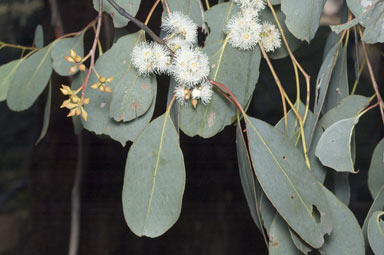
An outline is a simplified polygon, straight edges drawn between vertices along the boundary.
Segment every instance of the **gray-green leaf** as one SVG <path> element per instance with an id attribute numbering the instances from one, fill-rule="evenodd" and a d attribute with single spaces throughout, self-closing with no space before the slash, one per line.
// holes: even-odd
<path id="1" fill-rule="evenodd" d="M 239 124 L 236 130 L 236 143 L 238 164 L 241 183 L 252 218 L 260 231 L 262 231 L 262 227 L 260 223 L 260 201 L 262 193 L 261 187 L 255 178 L 253 171 L 252 165 L 250 160 L 247 148 L 241 129 Z"/>
<path id="2" fill-rule="evenodd" d="M 373 198 L 377 195 L 380 189 L 380 188 L 384 186 L 384 137 L 378 144 L 374 150 L 372 157 L 368 174 L 368 186 L 370 191 Z"/>
<path id="3" fill-rule="evenodd" d="M 172 12 L 179 11 L 190 17 L 198 26 L 202 26 L 203 22 L 202 11 L 199 5 L 198 1 L 202 1 L 200 0 L 168 0 L 169 7 Z M 164 7 L 164 10 L 163 15 L 166 15 L 166 11 Z"/>
<path id="4" fill-rule="evenodd" d="M 281 8 L 283 12 L 286 16 L 286 20 L 285 22 L 288 28 L 295 37 L 302 40 L 306 40 L 308 42 L 313 39 L 316 32 L 320 23 L 320 19 L 326 0 L 281 0 Z"/>
<path id="5" fill-rule="evenodd" d="M 370 246 L 374 253 L 377 255 L 383 254 L 384 250 L 384 223 L 383 219 L 384 213 L 383 211 L 375 211 L 370 218 L 368 225 L 368 238 Z"/>
<path id="6" fill-rule="evenodd" d="M 50 121 L 51 106 L 52 96 L 52 83 L 50 80 L 48 87 L 47 98 L 46 103 L 44 109 L 44 113 L 43 124 L 41 132 L 39 137 L 35 144 L 38 144 L 45 136 L 48 130 L 49 125 Z"/>
<path id="7" fill-rule="evenodd" d="M 17 111 L 22 111 L 27 109 L 34 103 L 37 98 L 42 92 L 47 85 L 51 75 L 52 71 L 52 64 L 51 60 L 49 56 L 50 50 L 52 46 L 48 46 L 42 49 L 41 49 L 35 53 L 27 59 L 21 62 L 15 74 L 8 91 L 7 100 L 8 107 L 12 110 Z"/>
<path id="8" fill-rule="evenodd" d="M 251 117 L 245 116 L 249 140 L 249 147 L 252 160 L 256 175 L 265 194 L 280 214 L 287 222 L 292 229 L 304 240 L 313 247 L 318 248 L 322 246 L 324 242 L 324 235 L 331 232 L 332 227 L 328 205 L 320 185 L 313 176 L 307 167 L 303 156 L 298 149 L 287 140 L 284 135 L 266 123 Z M 320 221 L 316 218 L 319 217 Z"/>
<path id="9" fill-rule="evenodd" d="M 78 56 L 83 57 L 84 53 L 83 38 L 84 40 L 84 33 L 71 38 L 67 38 L 58 40 L 52 48 L 51 53 L 51 57 L 53 61 L 53 68 L 59 75 L 63 76 L 67 76 L 75 74 L 79 69 L 77 68 L 76 72 L 70 73 L 70 68 L 76 64 L 74 63 L 69 63 L 65 58 L 65 56 L 70 56 L 70 52 L 71 50 L 75 51 Z"/>
<path id="10" fill-rule="evenodd" d="M 119 14 L 113 6 L 109 4 L 108 0 L 103 0 L 102 5 L 103 3 L 103 12 L 106 12 L 110 14 L 113 20 L 114 26 L 114 27 L 118 28 L 126 26 L 128 24 L 129 20 L 123 16 Z M 140 6 L 141 0 L 115 0 L 115 2 L 133 16 L 137 16 L 136 15 Z M 99 11 L 99 0 L 93 0 L 93 3 L 95 10 Z"/>
<path id="11" fill-rule="evenodd" d="M 82 120 L 85 128 L 97 134 L 104 134 L 108 135 L 113 139 L 118 141 L 124 146 L 128 140 L 134 141 L 141 131 L 148 123 L 152 117 L 155 104 L 154 102 L 156 98 L 156 79 L 150 76 L 150 80 L 147 85 L 152 87 L 153 95 L 153 100 L 145 114 L 137 118 L 127 122 L 117 122 L 110 117 L 110 110 L 109 110 L 112 97 L 111 93 L 100 92 L 97 90 L 90 88 L 90 85 L 98 81 L 97 77 L 92 73 L 89 83 L 85 92 L 86 97 L 90 97 L 90 103 L 84 107 L 88 114 L 88 120 L 86 121 Z M 125 73 L 128 68 L 131 57 L 130 55 L 134 45 L 133 41 L 137 40 L 139 34 L 132 34 L 120 38 L 116 44 L 99 58 L 95 66 L 96 70 L 102 70 L 104 72 L 100 74 L 106 77 L 113 77 L 118 78 Z M 113 91 L 117 81 L 113 81 L 107 84 Z M 123 52 L 121 50 L 121 45 L 125 45 L 126 47 Z"/>
<path id="12" fill-rule="evenodd" d="M 109 57 L 110 59 L 114 58 L 114 60 L 109 62 L 108 68 L 101 69 L 106 74 L 100 74 L 105 76 L 115 78 L 112 82 L 106 85 L 113 85 L 112 100 L 110 104 L 110 117 L 117 121 L 131 121 L 145 114 L 151 105 L 153 100 L 154 92 L 153 76 L 148 76 L 146 77 L 140 76 L 131 63 L 131 55 L 132 50 L 138 43 L 144 39 L 142 33 L 140 32 L 123 37 L 114 45 Z"/>
<path id="13" fill-rule="evenodd" d="M 128 154 L 125 173 L 122 199 L 123 203 L 124 216 L 129 227 L 136 235 L 141 236 L 156 237 L 161 235 L 169 229 L 178 219 L 181 209 L 182 200 L 185 184 L 185 170 L 182 153 L 178 141 L 178 135 L 170 117 L 168 111 L 165 114 L 152 121 L 143 131 L 133 144 Z"/>
<path id="14" fill-rule="evenodd" d="M 327 198 L 333 221 L 333 229 L 332 233 L 328 236 L 327 240 L 321 250 L 326 254 L 351 255 L 364 255 L 365 253 L 363 235 L 360 226 L 351 210 L 340 201 L 334 194 L 324 187 L 323 186 L 323 191 Z"/>
<path id="15" fill-rule="evenodd" d="M 321 137 L 316 148 L 315 154 L 318 157 L 322 164 L 335 170 L 339 172 L 347 172 L 356 173 L 354 169 L 354 164 L 352 159 L 351 146 L 351 141 L 354 128 L 358 121 L 358 118 L 350 118 L 339 121 L 327 128 Z"/>
<path id="16" fill-rule="evenodd" d="M 0 101 L 4 101 L 7 97 L 8 91 L 16 71 L 20 65 L 22 63 L 23 59 L 18 59 L 10 62 L 1 66 L 0 67 L 0 77 L 3 77 L 0 81 Z"/>
<path id="17" fill-rule="evenodd" d="M 284 221 L 280 215 L 276 213 L 273 219 L 270 231 L 269 232 L 269 255 L 297 255 L 301 253 L 295 246 L 292 240 L 288 229 L 288 225 Z"/>

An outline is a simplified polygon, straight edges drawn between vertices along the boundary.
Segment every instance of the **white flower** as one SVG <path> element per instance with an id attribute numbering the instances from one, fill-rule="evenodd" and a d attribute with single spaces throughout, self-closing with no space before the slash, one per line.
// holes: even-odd
<path id="1" fill-rule="evenodd" d="M 209 81 L 204 81 L 200 86 L 196 87 L 192 90 L 192 98 L 195 99 L 199 99 L 202 104 L 206 105 L 209 103 L 210 103 L 212 96 L 213 93 L 212 86 Z"/>
<path id="2" fill-rule="evenodd" d="M 137 70 L 140 75 L 148 75 L 154 73 L 161 73 L 165 72 L 169 68 L 171 61 L 168 51 L 164 46 L 159 44 L 155 43 L 142 42 L 134 47 L 132 54 L 132 63 Z"/>
<path id="3" fill-rule="evenodd" d="M 258 10 L 254 8 L 242 8 L 241 11 L 242 16 L 248 19 L 252 19 L 257 18 L 259 14 L 259 10 Z"/>
<path id="4" fill-rule="evenodd" d="M 184 47 L 176 51 L 173 64 L 171 68 L 171 71 L 177 82 L 187 87 L 187 88 L 191 88 L 202 81 L 202 80 L 206 79 L 210 72 L 209 61 L 208 56 L 204 53 L 198 48 Z"/>
<path id="5" fill-rule="evenodd" d="M 172 38 L 166 41 L 166 42 L 168 46 L 171 50 L 176 51 L 181 48 L 184 47 L 189 47 L 192 45 L 179 36 L 176 36 Z"/>
<path id="6" fill-rule="evenodd" d="M 168 71 L 171 65 L 171 57 L 170 57 L 168 49 L 163 45 L 156 43 L 154 43 L 153 46 L 153 54 L 154 58 L 155 72 L 158 73 L 164 73 Z"/>
<path id="7" fill-rule="evenodd" d="M 240 15 L 236 15 L 229 20 L 227 25 L 227 29 L 229 33 L 229 42 L 233 47 L 238 48 L 245 50 L 252 49 L 259 42 L 260 38 L 260 34 L 262 26 L 257 22 L 259 20 L 246 17 Z"/>
<path id="8" fill-rule="evenodd" d="M 193 43 L 192 44 L 197 42 L 197 25 L 187 16 L 180 12 L 175 11 L 169 14 L 163 21 L 161 26 L 163 30 L 169 34 L 169 36 L 180 35 L 189 43 Z"/>
<path id="9" fill-rule="evenodd" d="M 253 8 L 257 10 L 262 10 L 264 9 L 266 4 L 265 0 L 234 0 L 234 2 L 238 4 L 240 8 Z"/>
<path id="10" fill-rule="evenodd" d="M 280 34 L 278 30 L 275 25 L 265 22 L 262 26 L 261 39 L 261 43 L 267 53 L 275 50 L 276 49 L 281 47 L 281 43 Z"/>
<path id="11" fill-rule="evenodd" d="M 184 105 L 189 98 L 191 93 L 190 90 L 186 89 L 184 86 L 180 85 L 175 87 L 174 92 L 175 97 L 179 104 Z"/>

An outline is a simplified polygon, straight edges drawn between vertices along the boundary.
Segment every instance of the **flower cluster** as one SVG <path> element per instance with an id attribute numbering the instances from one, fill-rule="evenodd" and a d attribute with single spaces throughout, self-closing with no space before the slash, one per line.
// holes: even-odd
<path id="1" fill-rule="evenodd" d="M 134 47 L 132 54 L 132 64 L 140 75 L 161 74 L 167 74 L 173 77 L 177 83 L 174 93 L 177 100 L 180 104 L 184 104 L 190 100 L 195 109 L 199 101 L 205 105 L 209 103 L 213 93 L 211 84 L 207 80 L 210 70 L 209 60 L 207 55 L 197 45 L 197 25 L 187 16 L 179 12 L 173 12 L 166 17 L 162 23 L 162 29 L 165 33 L 164 40 L 167 46 L 156 43 L 143 42 Z"/>
<path id="2" fill-rule="evenodd" d="M 226 27 L 227 29 L 229 42 L 233 47 L 245 50 L 249 50 L 255 47 L 260 42 L 266 52 L 270 52 L 281 47 L 281 42 L 279 30 L 274 25 L 267 22 L 261 23 L 259 19 L 259 12 L 265 8 L 265 0 L 233 0 L 239 6 L 241 11 L 229 20 Z"/>
<path id="3" fill-rule="evenodd" d="M 64 56 L 65 60 L 69 63 L 74 63 L 74 64 L 69 70 L 68 74 L 72 74 L 76 72 L 77 72 L 78 68 L 80 71 L 84 71 L 86 68 L 84 64 L 83 65 L 83 60 L 81 56 L 78 55 L 75 51 L 71 49 L 70 51 L 70 55 L 68 56 Z"/>
<path id="4" fill-rule="evenodd" d="M 88 115 L 83 106 L 89 103 L 90 99 L 88 98 L 81 98 L 77 96 L 77 93 L 79 93 L 80 89 L 76 90 L 78 91 L 73 91 L 69 86 L 63 85 L 62 84 L 62 88 L 60 88 L 61 92 L 65 95 L 69 95 L 69 99 L 65 100 L 60 107 L 61 108 L 66 108 L 70 110 L 69 114 L 66 116 L 68 117 L 76 115 L 78 116 L 82 116 L 84 120 L 87 120 Z"/>

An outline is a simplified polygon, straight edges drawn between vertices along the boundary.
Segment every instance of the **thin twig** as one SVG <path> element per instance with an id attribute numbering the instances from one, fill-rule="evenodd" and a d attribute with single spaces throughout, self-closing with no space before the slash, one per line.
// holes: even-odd
<path id="1" fill-rule="evenodd" d="M 140 21 L 131 15 L 127 12 L 113 0 L 107 0 L 119 13 L 120 14 L 125 17 L 129 20 L 131 21 L 141 29 L 143 30 L 155 41 L 166 46 L 166 44 L 164 40 L 163 40 L 153 32 L 150 28 Z"/>
<path id="2" fill-rule="evenodd" d="M 97 20 L 97 26 L 96 30 L 93 44 L 91 49 L 87 56 L 85 57 L 86 59 L 89 55 L 91 57 L 89 70 L 83 83 L 81 87 L 82 89 L 81 96 L 81 100 L 85 99 L 84 98 L 85 90 L 87 86 L 90 76 L 92 71 L 94 71 L 95 60 L 95 56 L 96 50 L 98 43 L 100 33 L 102 21 L 102 0 L 99 0 L 99 10 Z"/>
<path id="3" fill-rule="evenodd" d="M 380 105 L 380 107 L 379 107 L 382 119 L 383 124 L 384 126 L 384 111 L 383 109 L 384 103 L 379 90 L 378 85 L 374 76 L 373 69 L 370 61 L 368 55 L 365 43 L 362 40 L 363 53 L 364 51 L 365 58 L 367 62 L 368 69 L 370 76 L 373 88 L 376 94 L 378 102 Z M 362 37 L 362 33 L 361 29 L 359 29 L 360 37 Z"/>
<path id="4" fill-rule="evenodd" d="M 171 12 L 168 1 L 166 0 L 162 0 L 163 3 L 165 7 L 168 14 L 172 13 Z"/>
<path id="5" fill-rule="evenodd" d="M 81 203 L 80 198 L 82 178 L 84 169 L 83 168 L 83 144 L 82 133 L 77 135 L 77 147 L 78 145 L 77 159 L 75 175 L 74 182 L 72 190 L 71 199 L 71 216 L 70 235 L 69 250 L 68 255 L 77 255 L 78 253 L 80 234 L 80 205 Z"/>
<path id="6" fill-rule="evenodd" d="M 303 150 L 306 163 L 306 164 L 310 170 L 311 169 L 310 162 L 308 156 L 308 152 L 307 148 L 305 135 L 304 130 L 304 123 L 303 118 L 296 109 L 294 105 L 289 98 L 284 89 L 281 83 L 279 78 L 276 73 L 272 64 L 267 54 L 262 46 L 263 45 L 260 45 L 260 49 L 268 65 L 275 80 L 275 82 L 282 94 L 283 94 L 299 122 L 302 141 Z"/>

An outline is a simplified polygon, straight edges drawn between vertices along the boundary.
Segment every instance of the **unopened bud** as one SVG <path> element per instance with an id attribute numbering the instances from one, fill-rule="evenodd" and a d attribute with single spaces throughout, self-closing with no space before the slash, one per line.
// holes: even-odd
<path id="1" fill-rule="evenodd" d="M 82 59 L 80 56 L 76 56 L 75 59 L 76 63 L 80 63 Z"/>
<path id="2" fill-rule="evenodd" d="M 106 82 L 106 78 L 104 76 L 100 76 L 99 79 L 99 80 L 101 83 L 105 83 Z"/>
<path id="3" fill-rule="evenodd" d="M 105 92 L 110 93 L 111 92 L 111 88 L 106 86 L 105 88 Z"/>
<path id="4" fill-rule="evenodd" d="M 70 56 L 73 60 L 74 59 L 78 56 L 77 55 L 75 51 L 71 49 L 70 52 Z"/>
<path id="5" fill-rule="evenodd" d="M 198 102 L 198 100 L 196 99 L 192 99 L 191 102 L 192 106 L 196 109 Z"/>
<path id="6" fill-rule="evenodd" d="M 77 65 L 73 66 L 72 66 L 69 71 L 68 73 L 71 74 L 76 72 L 77 70 Z"/>
<path id="7" fill-rule="evenodd" d="M 84 64 L 80 64 L 79 67 L 80 72 L 81 71 L 85 71 L 86 67 Z"/>

